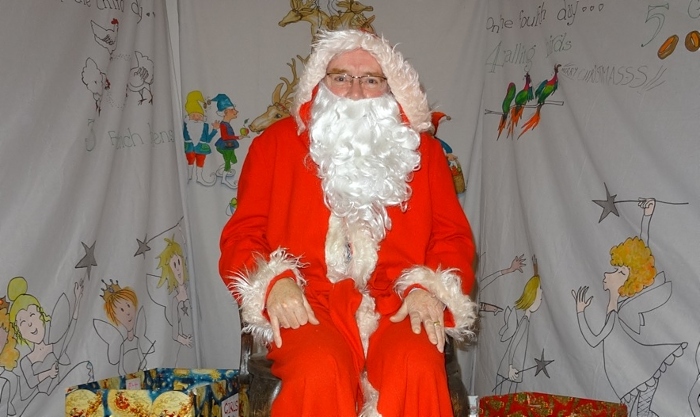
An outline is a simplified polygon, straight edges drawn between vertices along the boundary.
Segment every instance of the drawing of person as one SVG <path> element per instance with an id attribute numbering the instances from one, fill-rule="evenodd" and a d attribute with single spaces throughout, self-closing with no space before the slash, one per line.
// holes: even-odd
<path id="1" fill-rule="evenodd" d="M 172 328 L 172 338 L 182 346 L 192 348 L 193 327 L 191 313 L 191 304 L 188 293 L 188 283 L 189 279 L 182 249 L 180 245 L 173 239 L 165 238 L 166 246 L 158 257 L 159 261 L 158 268 L 161 269 L 161 275 L 156 288 L 160 288 L 163 284 L 167 283 L 167 288 L 170 299 L 166 306 L 166 317 Z"/>
<path id="2" fill-rule="evenodd" d="M 519 299 L 515 302 L 515 310 L 524 311 L 519 321 L 513 308 L 507 307 L 504 316 L 505 325 L 499 330 L 502 342 L 509 341 L 506 352 L 501 361 L 497 373 L 497 384 L 494 390 L 498 394 L 517 392 L 518 386 L 523 380 L 522 372 L 525 368 L 530 324 L 532 314 L 541 306 L 543 295 L 540 278 L 538 274 L 537 261 L 533 255 L 533 264 L 534 274 L 526 283 Z"/>
<path id="3" fill-rule="evenodd" d="M 50 395 L 63 380 L 70 375 L 80 383 L 94 381 L 93 365 L 87 360 L 74 366 L 66 353 L 74 332 L 79 313 L 79 307 L 83 292 L 82 282 L 74 284 L 75 301 L 72 312 L 66 294 L 62 293 L 55 305 L 51 315 L 47 314 L 37 299 L 27 292 L 27 281 L 22 277 L 14 277 L 8 284 L 8 296 L 11 302 L 9 317 L 15 338 L 20 344 L 29 346 L 30 351 L 20 359 L 20 368 L 22 373 L 20 393 L 23 400 L 33 401 L 37 395 Z"/>
<path id="4" fill-rule="evenodd" d="M 522 273 L 522 267 L 526 265 L 525 263 L 524 254 L 519 256 L 516 255 L 508 268 L 502 269 L 492 273 L 485 277 L 479 278 L 478 282 L 480 294 L 491 284 L 501 277 L 514 272 L 517 270 Z M 490 303 L 479 301 L 479 312 L 493 313 L 495 315 L 503 311 L 503 308 Z"/>
<path id="5" fill-rule="evenodd" d="M 187 114 L 183 123 L 183 130 L 185 153 L 188 166 L 188 180 L 191 180 L 196 165 L 196 181 L 201 184 L 207 186 L 214 185 L 215 179 L 210 182 L 204 178 L 203 169 L 207 155 L 211 153 L 210 143 L 217 132 L 216 128 L 210 131 L 210 126 L 206 121 L 205 110 L 207 103 L 201 91 L 194 90 L 188 93 L 184 107 Z"/>
<path id="6" fill-rule="evenodd" d="M 611 387 L 622 403 L 627 405 L 630 416 L 656 416 L 650 407 L 661 375 L 683 352 L 688 343 L 647 344 L 643 342 L 641 331 L 644 324 L 644 313 L 654 310 L 667 302 L 671 295 L 671 282 L 667 281 L 663 272 L 657 274 L 654 257 L 648 245 L 648 229 L 655 206 L 655 199 L 640 199 L 639 205 L 644 211 L 640 236 L 647 235 L 647 243 L 640 237 L 630 237 L 610 250 L 612 271 L 603 274 L 602 286 L 608 294 L 605 323 L 599 332 L 594 332 L 588 323 L 585 312 L 593 297 L 586 297 L 588 286 L 583 286 L 571 292 L 575 301 L 579 330 L 589 346 L 594 347 L 602 344 L 605 372 Z M 630 367 L 629 360 L 631 351 L 637 361 Z M 630 349 L 630 342 L 637 344 Z"/>
<path id="7" fill-rule="evenodd" d="M 119 375 L 124 375 L 146 369 L 147 365 L 146 356 L 154 352 L 154 343 L 146 337 L 146 318 L 143 308 L 139 309 L 138 304 L 138 298 L 134 290 L 130 287 L 120 287 L 118 282 L 107 284 L 101 296 L 104 300 L 104 310 L 111 324 L 102 320 L 94 319 L 93 323 L 98 335 L 108 344 L 108 359 L 111 364 L 118 366 Z M 125 330 L 126 334 L 122 334 L 121 327 Z"/>
<path id="8" fill-rule="evenodd" d="M 224 157 L 224 165 L 222 175 L 222 184 L 226 185 L 233 189 L 236 189 L 236 184 L 228 179 L 229 175 L 234 178 L 235 171 L 232 171 L 232 165 L 237 163 L 237 159 L 235 151 L 240 145 L 238 141 L 242 138 L 235 134 L 234 130 L 230 123 L 234 119 L 238 117 L 238 111 L 233 103 L 226 94 L 219 94 L 211 99 L 217 103 L 217 114 L 221 116 L 223 120 L 213 122 L 212 125 L 220 131 L 220 137 L 215 144 L 217 151 Z"/>
<path id="9" fill-rule="evenodd" d="M 20 354 L 16 346 L 17 342 L 15 336 L 11 330 L 11 326 L 8 311 L 9 305 L 4 297 L 0 299 L 0 417 L 12 416 L 21 413 L 23 409 L 23 404 L 18 394 L 19 382 L 19 377 L 12 371 L 16 368 Z"/>

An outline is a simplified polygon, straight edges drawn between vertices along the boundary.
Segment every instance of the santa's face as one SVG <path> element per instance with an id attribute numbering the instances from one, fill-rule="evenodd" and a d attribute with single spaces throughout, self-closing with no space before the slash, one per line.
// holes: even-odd
<path id="1" fill-rule="evenodd" d="M 390 227 L 390 221 L 385 208 L 399 205 L 407 201 L 411 191 L 407 181 L 420 162 L 420 156 L 416 150 L 421 140 L 417 133 L 402 123 L 397 102 L 389 93 L 375 98 L 356 99 L 337 96 L 323 83 L 319 89 L 312 108 L 310 155 L 318 167 L 327 204 L 334 215 L 345 219 L 348 224 L 364 225 L 377 238 L 383 238 L 385 229 Z"/>
<path id="2" fill-rule="evenodd" d="M 367 98 L 374 98 L 379 97 L 388 92 L 388 87 L 386 82 L 382 81 L 380 88 L 368 88 L 357 77 L 368 76 L 366 75 L 383 77 L 383 72 L 377 60 L 368 52 L 362 49 L 342 53 L 333 58 L 327 66 L 327 74 L 346 74 L 351 77 L 348 84 L 338 85 L 328 81 L 328 77 L 325 78 L 327 88 L 337 96 L 348 98 L 355 100 Z"/>

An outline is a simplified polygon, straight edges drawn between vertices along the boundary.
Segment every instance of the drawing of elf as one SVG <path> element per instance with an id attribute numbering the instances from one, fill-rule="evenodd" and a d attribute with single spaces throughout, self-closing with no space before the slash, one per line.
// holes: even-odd
<path id="1" fill-rule="evenodd" d="M 154 346 L 155 342 L 151 342 L 146 335 L 146 316 L 142 308 L 138 308 L 138 298 L 134 290 L 130 287 L 122 287 L 110 280 L 110 284 L 106 284 L 101 296 L 104 301 L 104 309 L 107 317 L 111 323 L 96 319 L 92 320 L 94 327 L 101 339 L 108 344 L 108 359 L 111 364 L 118 366 L 119 375 L 124 375 L 146 369 L 147 363 L 146 357 L 155 351 Z M 122 333 L 121 328 L 125 330 L 126 334 Z"/>
<path id="2" fill-rule="evenodd" d="M 206 186 L 210 186 L 214 184 L 215 180 L 209 182 L 205 177 L 203 170 L 207 155 L 211 154 L 211 148 L 210 143 L 217 132 L 216 128 L 210 131 L 210 126 L 206 119 L 205 109 L 208 105 L 201 91 L 195 90 L 188 93 L 184 107 L 186 114 L 183 124 L 183 132 L 185 151 L 188 167 L 188 181 L 191 180 L 196 166 L 196 181 L 201 184 Z"/>
<path id="3" fill-rule="evenodd" d="M 30 351 L 20 359 L 20 368 L 22 373 L 20 393 L 23 400 L 31 401 L 39 395 L 50 395 L 59 384 L 69 375 L 79 383 L 94 381 L 93 365 L 87 360 L 72 366 L 67 350 L 75 330 L 75 325 L 78 318 L 80 301 L 83 294 L 83 284 L 76 282 L 74 286 L 75 302 L 71 311 L 67 296 L 63 292 L 55 305 L 51 315 L 47 314 L 37 299 L 27 292 L 27 281 L 22 277 L 16 277 L 9 281 L 7 294 L 11 302 L 9 317 L 14 335 L 20 344 L 29 346 Z"/>
<path id="4" fill-rule="evenodd" d="M 509 341 L 507 349 L 500 363 L 497 373 L 497 384 L 494 390 L 497 394 L 517 392 L 518 386 L 523 380 L 523 373 L 526 369 L 525 364 L 527 353 L 529 331 L 532 314 L 541 306 L 543 296 L 540 277 L 538 273 L 537 260 L 533 255 L 533 266 L 534 274 L 525 285 L 521 295 L 515 304 L 515 310 L 521 310 L 523 314 L 519 320 L 514 309 L 507 307 L 504 316 L 505 325 L 499 330 L 502 342 Z"/>
<path id="5" fill-rule="evenodd" d="M 654 257 L 649 247 L 649 226 L 656 204 L 656 199 L 640 199 L 638 204 L 643 210 L 640 236 L 630 237 L 610 250 L 612 271 L 604 273 L 602 283 L 604 289 L 608 294 L 605 323 L 598 332 L 594 332 L 587 321 L 585 311 L 594 296 L 586 297 L 588 286 L 570 291 L 575 301 L 579 330 L 590 348 L 603 344 L 603 358 L 606 376 L 613 390 L 623 404 L 627 405 L 630 416 L 656 416 L 651 409 L 653 397 L 658 387 L 660 375 L 682 354 L 688 343 L 673 343 L 647 344 L 641 340 L 651 335 L 650 330 L 643 334 L 644 314 L 660 307 L 670 299 L 672 290 L 671 282 L 667 281 L 663 272 L 657 273 Z M 637 358 L 633 366 L 628 365 L 630 356 Z"/>
<path id="6" fill-rule="evenodd" d="M 232 165 L 238 162 L 235 150 L 240 147 L 239 140 L 247 137 L 247 128 L 241 128 L 241 136 L 236 135 L 231 123 L 232 120 L 237 118 L 239 112 L 229 97 L 226 94 L 220 93 L 211 100 L 217 103 L 217 114 L 222 117 L 222 121 L 213 121 L 212 126 L 220 131 L 220 137 L 215 144 L 218 152 L 223 156 L 224 164 L 221 174 L 222 180 L 222 184 L 226 185 L 233 189 L 237 188 L 236 182 L 228 179 L 229 175 L 232 179 L 235 175 L 235 170 L 233 170 Z"/>

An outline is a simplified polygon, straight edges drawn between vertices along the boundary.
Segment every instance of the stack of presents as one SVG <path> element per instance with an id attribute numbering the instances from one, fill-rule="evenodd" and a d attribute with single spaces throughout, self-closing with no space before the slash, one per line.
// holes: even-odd
<path id="1" fill-rule="evenodd" d="M 71 387 L 67 392 L 65 403 L 65 417 L 149 417 L 153 416 L 172 417 L 238 417 L 238 370 L 220 369 L 156 368 Z"/>
<path id="2" fill-rule="evenodd" d="M 565 396 L 533 392 L 524 392 L 511 394 L 482 397 L 478 400 L 479 417 L 500 417 L 504 416 L 519 417 L 543 417 L 547 416 L 564 417 L 627 417 L 627 409 L 624 404 L 608 402 Z"/>

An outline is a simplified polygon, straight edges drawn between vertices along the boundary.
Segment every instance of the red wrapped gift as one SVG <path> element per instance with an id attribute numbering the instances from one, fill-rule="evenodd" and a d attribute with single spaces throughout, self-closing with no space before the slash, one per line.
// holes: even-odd
<path id="1" fill-rule="evenodd" d="M 508 416 L 515 417 L 555 416 L 560 417 L 572 416 L 579 417 L 627 417 L 627 408 L 624 404 L 608 402 L 565 396 L 533 392 L 523 392 L 511 394 L 481 397 L 479 401 L 479 416 L 484 417 Z"/>

